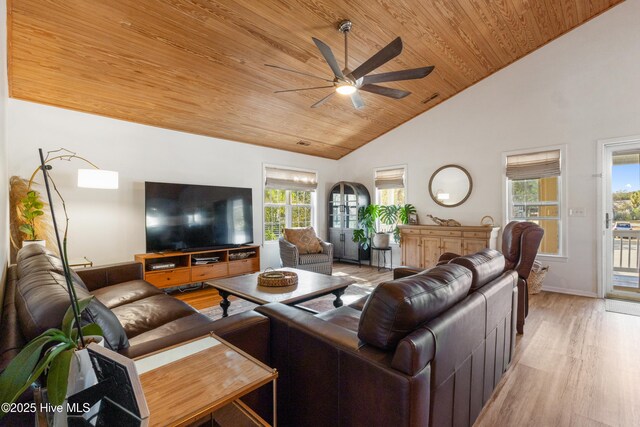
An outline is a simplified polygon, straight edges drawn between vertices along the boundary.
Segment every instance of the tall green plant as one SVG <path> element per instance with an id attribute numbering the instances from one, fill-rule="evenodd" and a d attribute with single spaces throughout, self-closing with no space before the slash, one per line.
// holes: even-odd
<path id="1" fill-rule="evenodd" d="M 47 371 L 47 386 L 49 399 L 52 405 L 61 405 L 66 396 L 70 363 L 73 356 L 73 352 L 79 349 L 78 334 L 71 305 L 65 313 L 60 329 L 53 328 L 48 330 L 28 343 L 0 375 L 0 403 L 12 403 L 33 383 L 41 376 L 43 372 Z M 92 323 L 82 327 L 82 335 L 102 335 L 102 329 L 97 325 Z M 93 296 L 80 300 L 77 304 L 79 314 L 88 306 Z M 0 410 L 0 419 L 7 413 Z"/>
<path id="2" fill-rule="evenodd" d="M 38 217 L 44 215 L 43 209 L 44 205 L 40 199 L 38 192 L 31 190 L 27 194 L 24 199 L 21 200 L 22 206 L 21 213 L 24 223 L 19 228 L 20 231 L 25 234 L 26 238 L 25 240 L 37 240 L 37 235 L 35 222 Z"/>
<path id="3" fill-rule="evenodd" d="M 364 250 L 368 249 L 372 235 L 384 231 L 376 228 L 378 219 L 384 225 L 393 227 L 386 227 L 394 236 L 396 242 L 400 241 L 400 231 L 396 224 L 408 224 L 409 220 L 409 214 L 416 214 L 416 208 L 409 203 L 404 205 L 370 205 L 360 208 L 358 214 L 358 229 L 354 230 L 352 240 L 361 244 Z"/>
<path id="4" fill-rule="evenodd" d="M 352 240 L 360 244 L 365 251 L 370 245 L 370 237 L 377 232 L 376 227 L 376 222 L 380 214 L 380 206 L 378 205 L 371 204 L 365 207 L 361 207 L 358 211 L 358 227 L 360 228 L 354 230 Z"/>

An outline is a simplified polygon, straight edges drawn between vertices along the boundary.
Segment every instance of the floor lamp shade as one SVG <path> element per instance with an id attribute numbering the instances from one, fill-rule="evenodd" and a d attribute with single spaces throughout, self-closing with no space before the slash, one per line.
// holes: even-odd
<path id="1" fill-rule="evenodd" d="M 78 169 L 78 187 L 86 188 L 105 189 L 118 189 L 118 172 L 99 169 Z"/>

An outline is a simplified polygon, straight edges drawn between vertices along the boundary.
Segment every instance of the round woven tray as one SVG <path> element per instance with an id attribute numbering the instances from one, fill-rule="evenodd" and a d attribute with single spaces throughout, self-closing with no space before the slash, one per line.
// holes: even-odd
<path id="1" fill-rule="evenodd" d="M 283 271 L 268 271 L 264 270 L 266 271 L 258 275 L 258 286 L 273 287 L 282 287 L 296 285 L 298 282 L 298 277 L 295 272 Z"/>

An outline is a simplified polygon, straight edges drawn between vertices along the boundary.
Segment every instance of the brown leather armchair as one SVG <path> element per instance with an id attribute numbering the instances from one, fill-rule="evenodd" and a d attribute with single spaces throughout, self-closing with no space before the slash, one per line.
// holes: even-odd
<path id="1" fill-rule="evenodd" d="M 517 332 L 522 335 L 526 317 L 528 314 L 528 287 L 527 280 L 529 276 L 545 231 L 537 224 L 530 222 L 519 222 L 513 221 L 508 224 L 503 231 L 502 240 L 502 252 L 505 258 L 505 269 L 516 271 L 518 275 L 518 299 Z"/>

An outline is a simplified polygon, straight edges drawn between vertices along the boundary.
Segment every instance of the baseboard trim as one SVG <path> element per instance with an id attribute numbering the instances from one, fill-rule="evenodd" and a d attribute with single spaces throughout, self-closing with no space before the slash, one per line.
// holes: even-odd
<path id="1" fill-rule="evenodd" d="M 566 294 L 580 296 L 595 298 L 598 298 L 597 293 L 595 292 L 571 289 L 557 287 L 545 286 L 543 284 L 542 290 L 545 291 Z"/>

